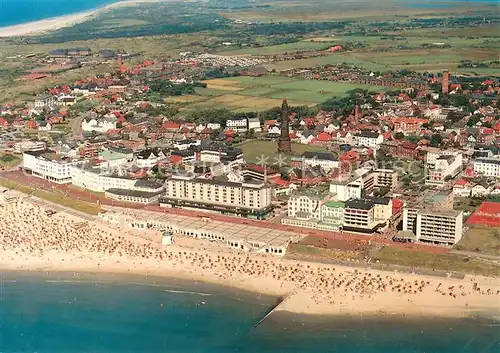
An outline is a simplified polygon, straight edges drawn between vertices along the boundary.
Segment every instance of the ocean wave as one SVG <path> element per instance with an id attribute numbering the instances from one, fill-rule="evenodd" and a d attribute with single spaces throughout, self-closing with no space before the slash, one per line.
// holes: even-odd
<path id="1" fill-rule="evenodd" d="M 165 291 L 170 293 L 179 294 L 188 294 L 195 295 L 206 296 L 210 296 L 213 295 L 208 293 L 194 292 L 188 291 L 176 290 L 172 290 L 166 289 Z"/>

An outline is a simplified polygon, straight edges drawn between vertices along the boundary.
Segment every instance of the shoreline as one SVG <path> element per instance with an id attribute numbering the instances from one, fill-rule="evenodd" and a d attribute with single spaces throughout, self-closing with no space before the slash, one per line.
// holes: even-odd
<path id="1" fill-rule="evenodd" d="M 63 28 L 72 26 L 76 24 L 84 22 L 93 18 L 104 12 L 117 8 L 145 3 L 149 3 L 165 1 L 166 0 L 119 0 L 119 1 L 97 8 L 85 11 L 33 21 L 13 25 L 9 25 L 4 27 L 0 27 L 0 38 L 5 38 L 37 35 L 53 31 Z"/>
<path id="2" fill-rule="evenodd" d="M 0 269 L 37 273 L 56 272 L 150 276 L 203 282 L 271 296 L 283 296 L 287 299 L 279 306 L 277 312 L 316 315 L 371 315 L 419 317 L 432 315 L 446 317 L 466 317 L 476 315 L 494 318 L 499 312 L 500 278 L 466 276 L 464 279 L 438 278 L 422 275 L 308 262 L 261 254 L 239 252 L 217 243 L 174 235 L 175 243 L 168 246 L 160 245 L 161 233 L 155 230 L 133 230 L 127 227 L 115 227 L 96 219 L 90 221 L 61 211 L 49 217 L 45 212 L 45 208 L 21 199 L 13 203 L 4 203 L 0 209 Z"/>

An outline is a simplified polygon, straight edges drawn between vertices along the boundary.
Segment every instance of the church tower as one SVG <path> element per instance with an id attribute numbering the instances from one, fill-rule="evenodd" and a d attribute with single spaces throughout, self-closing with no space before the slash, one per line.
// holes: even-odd
<path id="1" fill-rule="evenodd" d="M 289 134 L 289 109 L 288 104 L 286 99 L 284 99 L 282 104 L 281 113 L 281 132 L 278 143 L 278 153 L 291 153 L 291 142 Z"/>

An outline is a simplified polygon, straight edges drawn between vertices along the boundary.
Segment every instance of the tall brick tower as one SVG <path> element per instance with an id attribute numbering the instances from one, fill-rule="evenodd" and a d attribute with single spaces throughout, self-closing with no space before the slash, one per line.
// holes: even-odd
<path id="1" fill-rule="evenodd" d="M 288 104 L 286 99 L 283 99 L 281 111 L 281 134 L 278 143 L 278 152 L 283 153 L 291 153 L 291 140 L 289 134 L 289 109 Z"/>
<path id="2" fill-rule="evenodd" d="M 450 77 L 449 71 L 444 71 L 442 77 L 442 93 L 443 95 L 447 95 L 448 94 L 449 86 L 449 75 Z"/>

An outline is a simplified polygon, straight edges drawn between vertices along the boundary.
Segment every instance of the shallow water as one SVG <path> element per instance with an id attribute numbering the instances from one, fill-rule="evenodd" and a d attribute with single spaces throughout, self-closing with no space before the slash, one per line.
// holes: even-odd
<path id="1" fill-rule="evenodd" d="M 95 9 L 118 1 L 120 0 L 0 0 L 0 27 L 18 24 L 76 13 Z"/>
<path id="2" fill-rule="evenodd" d="M 168 279 L 97 275 L 74 278 L 67 274 L 40 276 L 24 273 L 2 272 L 0 312 L 0 352 L 139 352 L 284 352 L 401 353 L 429 353 L 434 352 L 491 353 L 500 351 L 499 326 L 489 320 L 469 319 L 455 320 L 434 318 L 420 319 L 367 317 L 363 318 L 302 316 L 283 313 L 275 314 L 258 327 L 253 327 L 271 308 L 276 299 L 219 286 Z"/>

